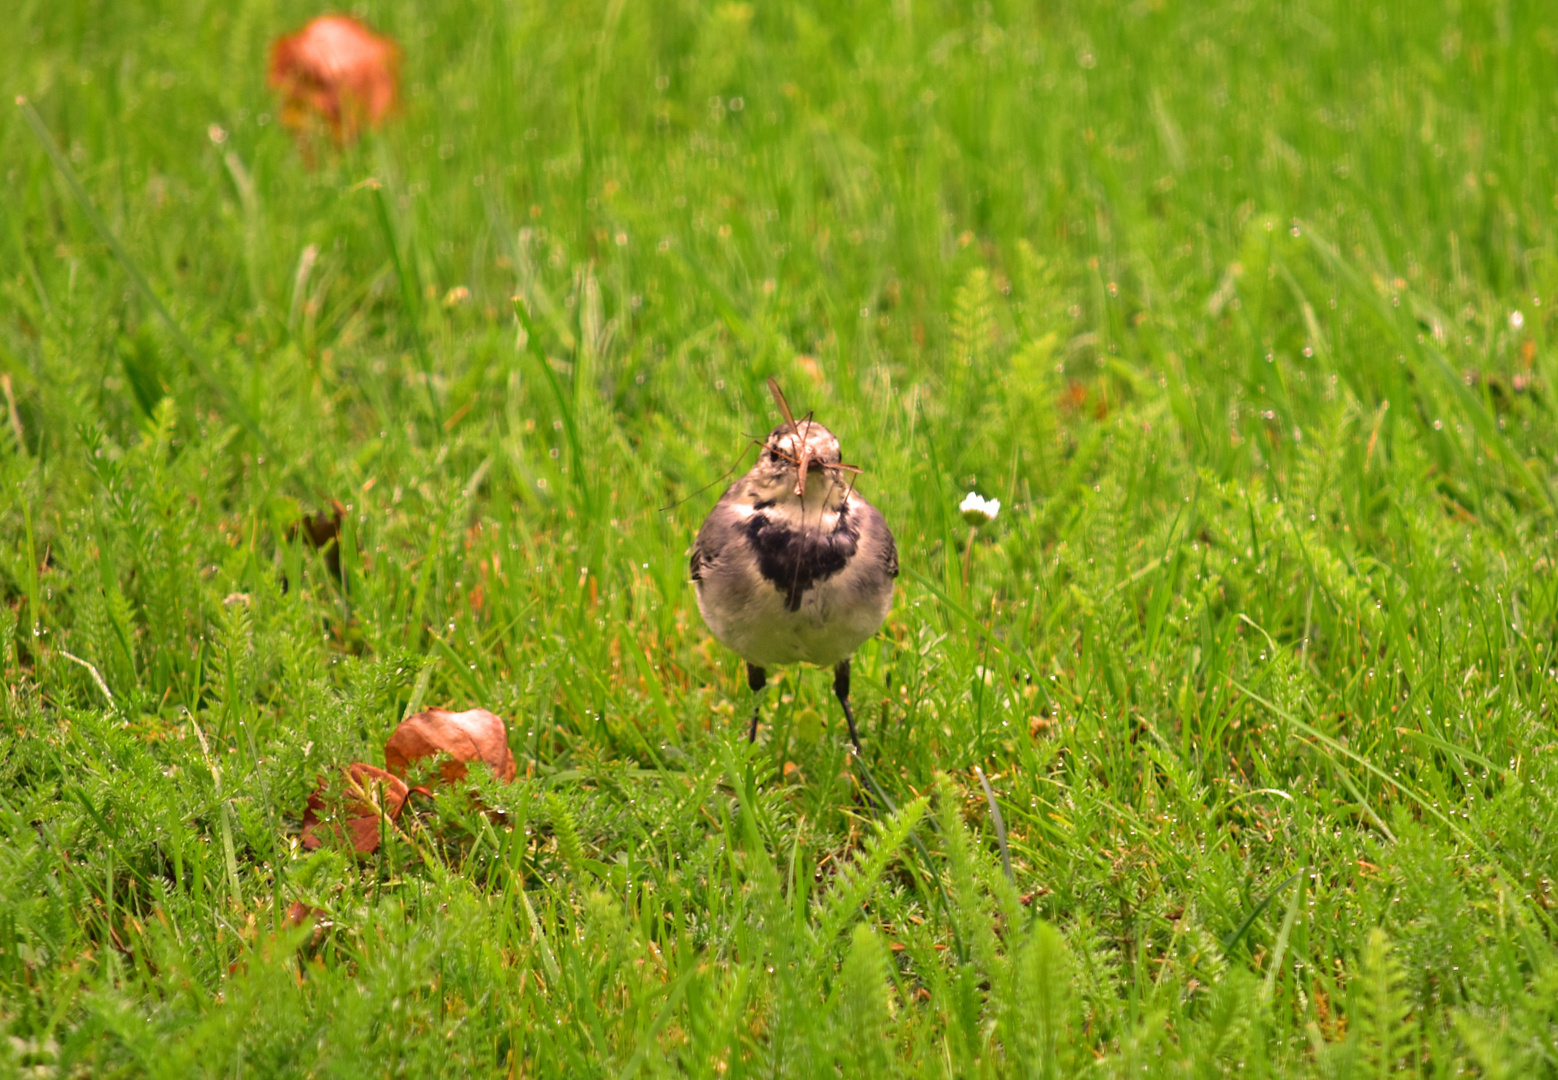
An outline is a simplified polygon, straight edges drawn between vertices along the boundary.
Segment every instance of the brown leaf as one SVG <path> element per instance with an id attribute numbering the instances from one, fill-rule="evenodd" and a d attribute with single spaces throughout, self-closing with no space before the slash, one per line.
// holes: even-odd
<path id="1" fill-rule="evenodd" d="M 323 511 L 303 517 L 299 523 L 302 533 L 310 545 L 316 549 L 320 549 L 337 541 L 345 511 L 343 504 L 337 500 L 332 499 L 329 512 Z"/>
<path id="2" fill-rule="evenodd" d="M 478 709 L 461 712 L 432 709 L 412 715 L 399 725 L 385 745 L 386 768 L 398 776 L 404 776 L 409 765 L 424 758 L 441 754 L 451 759 L 441 763 L 440 772 L 447 783 L 467 776 L 467 762 L 482 761 L 489 765 L 494 774 L 505 781 L 512 781 L 516 772 L 516 763 L 508 744 L 506 726 L 502 719 L 489 711 Z"/>
<path id="3" fill-rule="evenodd" d="M 303 819 L 302 845 L 309 850 L 320 848 L 329 837 L 350 843 L 356 852 L 366 854 L 375 851 L 380 844 L 381 812 L 391 820 L 398 818 L 411 791 L 398 776 L 361 762 L 352 764 L 343 771 L 345 782 L 339 805 L 330 806 L 324 776 L 309 797 Z M 321 836 L 321 826 L 326 824 L 326 818 L 331 820 Z"/>
<path id="4" fill-rule="evenodd" d="M 289 928 L 298 928 L 308 925 L 312 927 L 312 933 L 308 943 L 310 949 L 318 946 L 333 928 L 333 922 L 327 909 L 311 906 L 301 901 L 294 901 L 286 910 L 285 925 Z"/>
<path id="5" fill-rule="evenodd" d="M 318 916 L 328 914 L 322 909 L 315 908 L 300 901 L 294 901 L 289 907 L 286 914 L 286 922 L 289 927 L 301 927 L 306 920 L 312 920 Z"/>
<path id="6" fill-rule="evenodd" d="M 269 85 L 283 95 L 282 123 L 302 135 L 323 124 L 339 146 L 353 143 L 364 127 L 378 127 L 394 106 L 398 97 L 399 49 L 392 40 L 376 35 L 362 23 L 350 17 L 335 15 L 316 18 L 299 32 L 279 38 L 272 44 Z"/>
<path id="7" fill-rule="evenodd" d="M 300 532 L 306 542 L 313 548 L 321 551 L 328 570 L 337 580 L 341 579 L 339 536 L 341 524 L 345 514 L 345 508 L 339 500 L 331 499 L 329 511 L 322 511 L 302 517 L 289 531 L 289 536 L 295 536 Z"/>

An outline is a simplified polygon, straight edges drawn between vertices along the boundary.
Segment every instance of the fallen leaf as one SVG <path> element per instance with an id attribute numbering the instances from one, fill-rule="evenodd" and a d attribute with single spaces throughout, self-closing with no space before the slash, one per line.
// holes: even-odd
<path id="1" fill-rule="evenodd" d="M 344 505 L 332 498 L 329 512 L 323 511 L 303 517 L 299 523 L 302 532 L 309 544 L 318 550 L 337 541 L 345 511 Z"/>
<path id="2" fill-rule="evenodd" d="M 340 529 L 346 510 L 340 501 L 332 499 L 329 510 L 303 516 L 290 530 L 290 536 L 301 535 L 312 548 L 321 551 L 328 570 L 337 580 L 341 579 L 339 540 Z"/>
<path id="3" fill-rule="evenodd" d="M 489 765 L 495 775 L 505 781 L 511 781 L 515 776 L 517 765 L 508 744 L 506 725 L 500 717 L 484 709 L 455 712 L 439 709 L 429 709 L 411 716 L 399 725 L 385 745 L 386 766 L 391 772 L 403 778 L 410 763 L 436 755 L 447 755 L 448 759 L 441 764 L 440 773 L 447 783 L 467 776 L 467 762 L 481 761 Z"/>
<path id="4" fill-rule="evenodd" d="M 328 909 L 311 906 L 301 901 L 294 901 L 288 908 L 286 914 L 286 925 L 290 928 L 299 928 L 309 924 L 313 927 L 312 944 L 318 944 L 334 925 Z"/>
<path id="5" fill-rule="evenodd" d="M 323 124 L 338 145 L 353 143 L 364 127 L 376 127 L 386 118 L 398 99 L 399 49 L 392 40 L 376 35 L 362 23 L 348 16 L 333 15 L 316 18 L 299 32 L 279 38 L 272 44 L 269 85 L 283 95 L 281 122 L 303 136 Z"/>
<path id="6" fill-rule="evenodd" d="M 320 848 L 330 836 L 350 843 L 357 853 L 366 854 L 377 850 L 381 837 L 381 812 L 391 820 L 398 818 L 411 791 L 400 778 L 384 770 L 360 762 L 351 764 L 343 772 L 345 782 L 339 805 L 331 806 L 324 776 L 309 797 L 303 820 L 302 845 L 309 850 Z"/>
<path id="7" fill-rule="evenodd" d="M 825 382 L 825 377 L 821 367 L 816 358 L 804 354 L 795 356 L 795 366 L 815 385 L 821 386 Z"/>

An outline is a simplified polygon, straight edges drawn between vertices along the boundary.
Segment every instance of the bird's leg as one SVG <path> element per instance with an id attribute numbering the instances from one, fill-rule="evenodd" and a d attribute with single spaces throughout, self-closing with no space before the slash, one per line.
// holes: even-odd
<path id="1" fill-rule="evenodd" d="M 761 706 L 766 686 L 766 674 L 765 669 L 748 662 L 747 667 L 748 683 L 755 696 L 754 707 L 749 733 L 749 742 L 755 742 L 760 715 Z"/>
<path id="2" fill-rule="evenodd" d="M 835 667 L 834 691 L 842 707 L 848 726 L 850 738 L 858 755 L 860 748 L 860 742 L 849 702 L 850 674 L 850 662 L 846 658 Z"/>

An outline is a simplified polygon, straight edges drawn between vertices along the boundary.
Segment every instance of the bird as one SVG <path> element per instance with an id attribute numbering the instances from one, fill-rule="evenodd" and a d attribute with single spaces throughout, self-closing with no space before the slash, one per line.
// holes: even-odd
<path id="1" fill-rule="evenodd" d="M 853 483 L 860 468 L 843 463 L 838 437 L 809 415 L 797 422 L 775 378 L 767 382 L 784 418 L 767 436 L 754 466 L 724 492 L 700 527 L 690 555 L 690 573 L 702 617 L 714 637 L 745 660 L 749 688 L 756 697 L 747 740 L 755 742 L 769 667 L 803 662 L 834 669 L 833 689 L 843 711 L 856 753 L 861 744 L 849 701 L 851 656 L 881 627 L 892 605 L 899 560 L 894 537 L 882 514 L 862 496 Z"/>

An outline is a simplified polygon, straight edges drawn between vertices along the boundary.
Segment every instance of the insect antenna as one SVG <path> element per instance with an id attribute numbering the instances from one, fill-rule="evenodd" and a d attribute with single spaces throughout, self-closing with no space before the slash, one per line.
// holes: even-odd
<path id="1" fill-rule="evenodd" d="M 741 466 L 748 450 L 744 449 L 732 465 L 718 477 L 680 499 L 674 501 L 666 506 L 659 508 L 659 512 L 665 513 L 670 511 L 725 480 Z M 762 447 L 763 443 L 753 440 L 754 444 Z"/>

